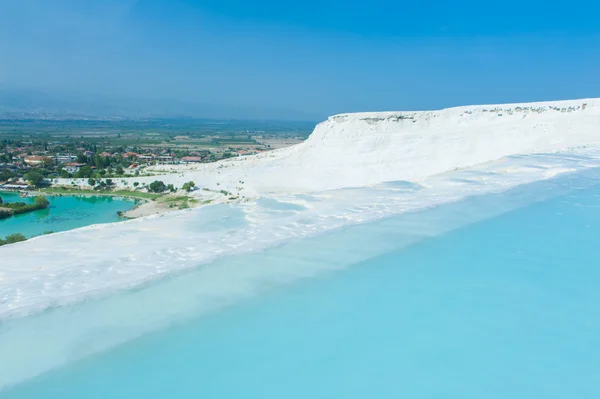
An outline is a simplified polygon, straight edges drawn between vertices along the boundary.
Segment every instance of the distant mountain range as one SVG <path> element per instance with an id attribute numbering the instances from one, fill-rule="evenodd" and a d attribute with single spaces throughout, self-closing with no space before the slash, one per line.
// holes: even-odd
<path id="1" fill-rule="evenodd" d="M 71 120 L 116 120 L 158 118 L 192 117 L 205 118 L 263 119 L 300 120 L 318 120 L 322 117 L 289 110 L 280 110 L 196 103 L 174 100 L 140 99 L 110 98 L 105 96 L 53 90 L 29 89 L 0 86 L 0 119 Z"/>

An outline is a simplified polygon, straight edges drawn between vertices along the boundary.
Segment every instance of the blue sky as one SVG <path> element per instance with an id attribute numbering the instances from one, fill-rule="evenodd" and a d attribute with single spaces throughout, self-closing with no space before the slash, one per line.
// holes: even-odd
<path id="1" fill-rule="evenodd" d="M 75 91 L 119 98 L 146 98 L 228 106 L 233 110 L 248 107 L 263 116 L 293 115 L 318 119 L 334 113 L 377 110 L 428 109 L 467 104 L 547 100 L 600 96 L 600 3 L 586 0 L 575 2 L 505 0 L 501 2 L 463 1 L 370 1 L 311 0 L 297 1 L 189 0 L 0 0 L 0 84 Z"/>

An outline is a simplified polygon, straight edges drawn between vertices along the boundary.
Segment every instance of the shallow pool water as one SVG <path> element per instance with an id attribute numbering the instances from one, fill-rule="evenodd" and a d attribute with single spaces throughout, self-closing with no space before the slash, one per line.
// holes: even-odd
<path id="1" fill-rule="evenodd" d="M 119 221 L 118 211 L 126 211 L 134 207 L 135 202 L 127 199 L 104 196 L 47 196 L 51 203 L 49 208 L 11 217 L 0 221 L 0 237 L 19 232 L 29 238 L 50 231 L 64 231 L 93 224 L 114 222 Z M 33 203 L 34 197 L 21 198 L 18 194 L 10 192 L 0 192 L 0 197 L 6 202 L 22 202 Z"/>
<path id="2" fill-rule="evenodd" d="M 48 312 L 21 325 L 8 323 L 0 337 L 0 349 L 17 351 L 20 343 L 13 337 L 10 345 L 2 346 L 7 330 L 13 329 L 24 342 L 42 341 L 36 347 L 50 351 L 61 345 L 60 337 L 83 323 L 105 325 L 64 343 L 63 366 L 3 391 L 2 398 L 15 399 L 55 397 L 66 398 L 517 398 L 600 398 L 597 372 L 600 368 L 600 271 L 598 239 L 600 235 L 600 188 L 596 172 L 576 175 L 497 194 L 357 226 L 298 241 L 258 253 L 233 256 L 216 262 L 212 270 L 241 273 L 290 268 L 307 278 L 275 277 L 262 285 L 272 286 L 241 302 L 229 303 L 215 294 L 212 313 L 202 312 L 196 296 L 208 279 L 215 291 L 226 288 L 229 280 L 233 293 L 236 281 L 224 275 L 211 279 L 210 269 L 189 272 L 122 294 Z M 97 353 L 101 340 L 129 334 L 130 342 Z M 180 308 L 180 312 L 162 324 L 148 308 L 158 313 Z M 3 372 L 21 367 L 15 356 L 10 365 L 0 362 Z M 94 353 L 80 360 L 78 353 Z M 135 328 L 155 324 L 154 328 Z M 286 278 L 295 283 L 282 284 Z"/>

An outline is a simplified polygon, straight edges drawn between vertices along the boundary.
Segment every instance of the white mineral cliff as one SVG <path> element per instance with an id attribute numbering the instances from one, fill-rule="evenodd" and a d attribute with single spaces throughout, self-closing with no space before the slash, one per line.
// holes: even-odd
<path id="1" fill-rule="evenodd" d="M 386 181 L 403 180 L 420 180 L 429 176 L 486 162 L 510 155 L 551 152 L 600 143 L 600 99 L 521 104 L 457 107 L 439 111 L 363 113 L 337 115 L 318 125 L 307 141 L 294 147 L 284 156 L 261 168 L 252 180 L 253 186 L 279 190 L 285 188 L 307 190 L 318 190 L 354 186 L 364 186 Z"/>
<path id="2" fill-rule="evenodd" d="M 267 193 L 309 192 L 348 187 L 358 187 L 399 180 L 419 181 L 430 176 L 460 168 L 464 168 L 512 155 L 554 152 L 600 144 L 600 99 L 577 100 L 537 103 L 458 107 L 438 111 L 361 113 L 336 115 L 319 124 L 305 142 L 292 147 L 253 156 L 243 157 L 210 164 L 153 167 L 152 172 L 170 172 L 159 179 L 178 186 L 193 179 L 199 187 L 205 187 L 217 191 L 226 190 L 236 196 L 258 197 Z M 158 177 L 134 179 L 147 184 Z M 126 183 L 131 188 L 132 179 Z"/>
<path id="3" fill-rule="evenodd" d="M 170 172 L 161 176 L 118 180 L 117 185 L 131 187 L 134 180 L 140 183 L 148 183 L 158 179 L 180 188 L 186 181 L 194 180 L 197 187 L 218 191 L 225 190 L 235 198 L 255 198 L 271 193 L 310 192 L 349 187 L 367 186 L 383 182 L 400 180 L 419 181 L 430 176 L 487 162 L 511 155 L 556 152 L 600 144 L 600 98 L 564 101 L 499 105 L 466 106 L 435 111 L 358 113 L 336 115 L 319 124 L 307 140 L 295 146 L 254 156 L 241 157 L 210 164 L 182 165 L 168 165 L 149 168 L 154 173 Z M 75 183 L 87 186 L 87 180 L 83 179 Z M 72 179 L 67 179 L 62 184 L 71 184 Z"/>

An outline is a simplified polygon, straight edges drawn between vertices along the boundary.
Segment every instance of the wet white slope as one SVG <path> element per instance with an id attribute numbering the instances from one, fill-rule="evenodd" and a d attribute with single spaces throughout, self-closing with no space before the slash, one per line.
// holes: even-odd
<path id="1" fill-rule="evenodd" d="M 461 107 L 438 111 L 373 113 L 338 115 L 319 125 L 305 143 L 283 150 L 206 165 L 162 167 L 172 172 L 160 177 L 135 178 L 140 181 L 160 180 L 178 185 L 193 179 L 199 187 L 213 191 L 197 190 L 195 196 L 225 190 L 231 192 L 222 200 L 247 201 L 239 204 L 219 205 L 110 225 L 95 226 L 38 238 L 0 249 L 0 318 L 16 314 L 25 314 L 134 286 L 168 273 L 200 265 L 223 255 L 244 251 L 256 251 L 288 240 L 374 219 L 460 199 L 469 195 L 498 191 L 565 172 L 597 165 L 596 145 L 600 145 L 600 100 L 590 99 L 545 103 Z M 417 183 L 407 189 L 387 185 L 360 189 L 340 188 L 372 186 L 383 182 L 409 180 Z M 562 151 L 566 154 L 520 157 L 513 154 Z M 297 204 L 283 210 L 277 201 Z"/>
<path id="2" fill-rule="evenodd" d="M 249 251 L 259 251 L 299 237 L 305 237 L 349 225 L 459 200 L 468 196 L 503 191 L 518 185 L 548 178 L 566 172 L 600 166 L 600 149 L 568 153 L 507 158 L 474 168 L 430 177 L 419 184 L 405 182 L 383 184 L 369 188 L 350 188 L 310 194 L 292 194 L 275 196 L 244 204 L 223 204 L 109 225 L 98 225 L 37 238 L 1 248 L 0 283 L 0 318 L 37 312 L 49 308 L 109 294 L 117 290 L 132 287 L 167 274 L 201 265 L 225 255 Z"/>

